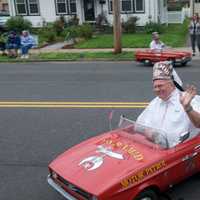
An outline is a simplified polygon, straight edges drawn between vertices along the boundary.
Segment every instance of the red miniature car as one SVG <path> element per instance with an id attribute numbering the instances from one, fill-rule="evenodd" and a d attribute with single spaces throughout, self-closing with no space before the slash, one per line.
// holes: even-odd
<path id="1" fill-rule="evenodd" d="M 48 182 L 52 187 L 63 195 L 66 199 L 73 200 L 151 200 L 155 200 L 159 199 L 159 194 L 163 191 L 186 178 L 200 171 L 200 134 L 188 139 L 189 133 L 180 135 L 180 141 L 175 146 L 170 147 L 167 137 L 162 133 L 157 131 L 135 123 L 133 121 L 123 118 L 120 128 L 108 132 L 89 139 L 71 148 L 57 157 L 54 161 L 49 164 L 49 171 Z"/>
<path id="2" fill-rule="evenodd" d="M 179 64 L 183 66 L 184 66 L 192 59 L 192 55 L 190 52 L 182 51 L 177 51 L 169 49 L 168 50 L 163 49 L 165 50 L 140 50 L 135 52 L 135 57 L 136 61 L 141 62 L 145 64 L 154 64 L 155 62 L 164 61 L 169 60 L 167 61 L 172 61 L 172 62 L 174 65 Z"/>

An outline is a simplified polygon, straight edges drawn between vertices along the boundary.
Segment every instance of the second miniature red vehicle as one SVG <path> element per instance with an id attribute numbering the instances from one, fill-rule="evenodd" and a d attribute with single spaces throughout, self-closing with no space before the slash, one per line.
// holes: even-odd
<path id="1" fill-rule="evenodd" d="M 141 62 L 145 64 L 153 64 L 160 61 L 172 61 L 173 64 L 176 65 L 178 64 L 184 66 L 192 59 L 192 55 L 190 52 L 184 51 L 177 51 L 169 49 L 159 50 L 153 50 L 147 49 L 149 50 L 139 50 L 135 52 L 135 60 L 139 62 Z"/>

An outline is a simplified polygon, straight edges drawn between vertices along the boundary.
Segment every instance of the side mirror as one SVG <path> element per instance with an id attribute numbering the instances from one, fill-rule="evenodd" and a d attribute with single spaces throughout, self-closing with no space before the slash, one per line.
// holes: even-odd
<path id="1" fill-rule="evenodd" d="M 190 132 L 184 132 L 186 133 L 182 133 L 179 138 L 179 140 L 181 143 L 188 139 L 190 135 Z"/>

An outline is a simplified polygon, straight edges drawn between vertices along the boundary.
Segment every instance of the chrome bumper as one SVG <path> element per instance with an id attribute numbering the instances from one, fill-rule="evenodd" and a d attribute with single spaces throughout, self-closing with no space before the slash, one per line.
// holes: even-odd
<path id="1" fill-rule="evenodd" d="M 60 186 L 49 176 L 51 175 L 48 175 L 47 180 L 47 181 L 49 184 L 51 186 L 63 196 L 68 200 L 79 200 L 75 198 L 68 193 Z"/>
<path id="2" fill-rule="evenodd" d="M 188 62 L 192 60 L 191 57 L 186 57 L 182 59 L 177 59 L 176 58 L 175 63 L 180 63 L 181 64 L 185 62 Z"/>

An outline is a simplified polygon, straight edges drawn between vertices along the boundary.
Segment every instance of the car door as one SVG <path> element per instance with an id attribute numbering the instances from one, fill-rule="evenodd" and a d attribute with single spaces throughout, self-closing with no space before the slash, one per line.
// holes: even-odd
<path id="1" fill-rule="evenodd" d="M 192 175 L 199 171 L 200 171 L 200 135 L 198 136 L 197 136 L 192 139 L 186 141 L 169 150 L 169 155 L 168 159 L 169 168 L 168 173 L 169 185 L 171 185 L 175 184 Z"/>

